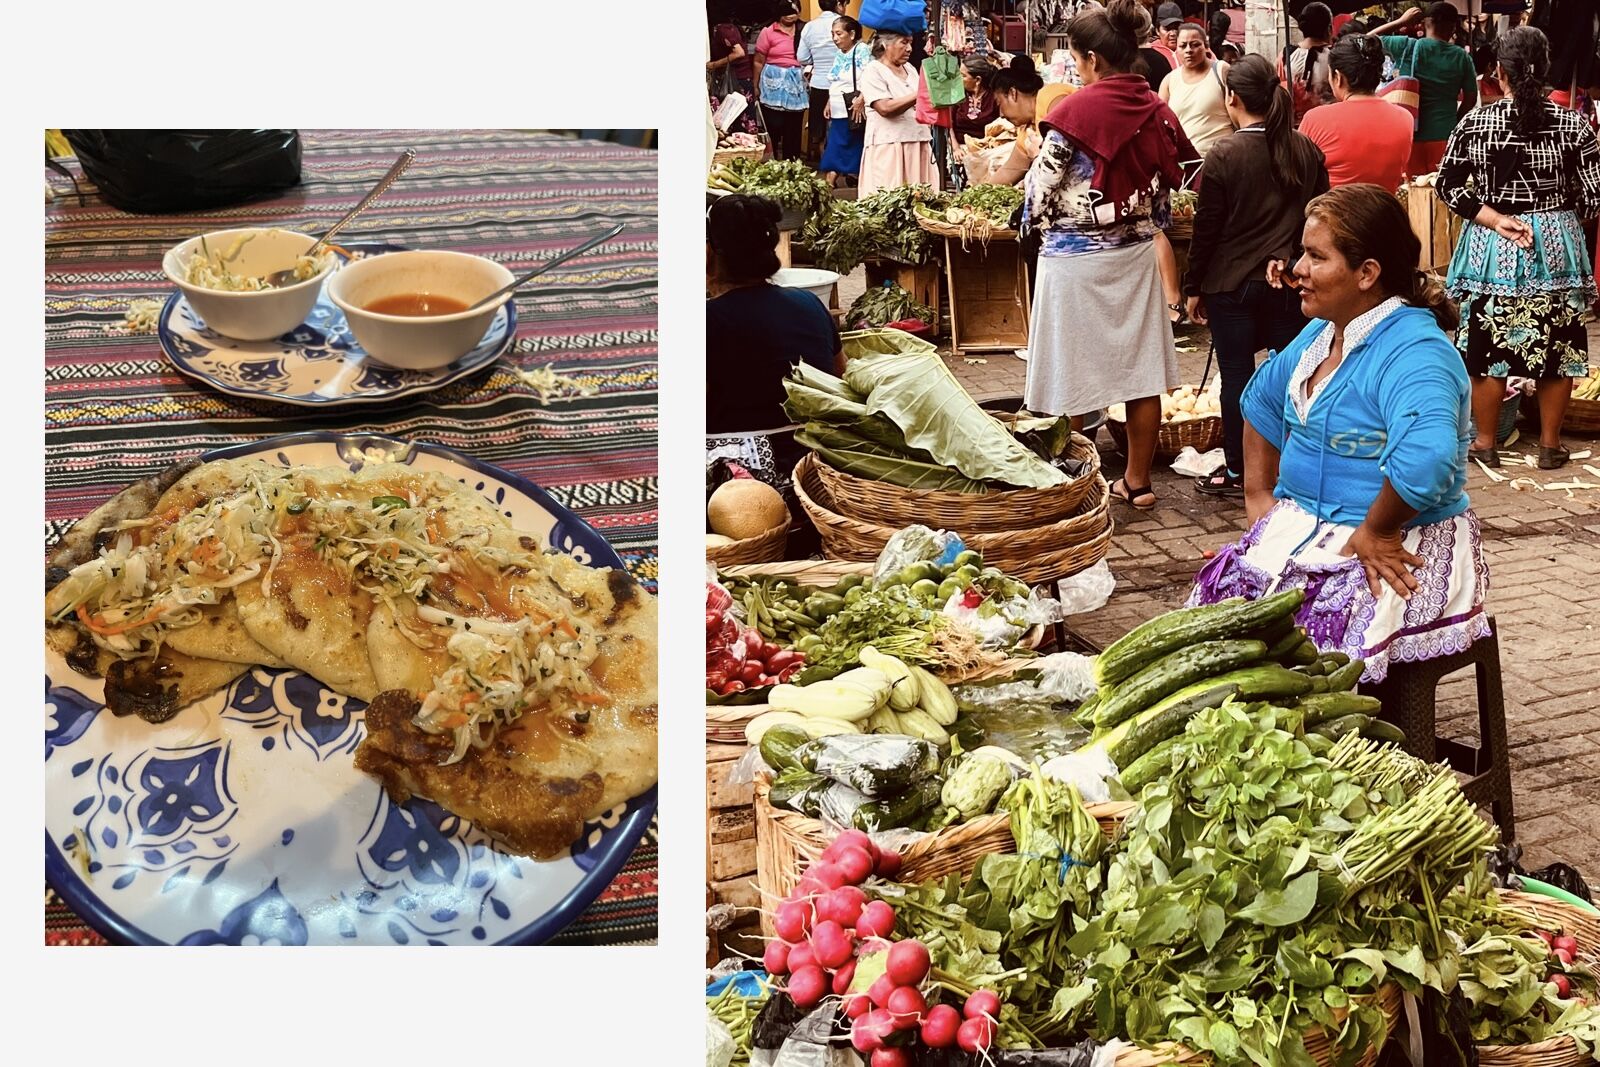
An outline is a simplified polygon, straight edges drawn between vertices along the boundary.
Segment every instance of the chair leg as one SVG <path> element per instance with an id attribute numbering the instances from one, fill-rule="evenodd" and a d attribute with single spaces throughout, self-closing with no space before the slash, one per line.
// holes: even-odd
<path id="1" fill-rule="evenodd" d="M 1491 810 L 1505 843 L 1513 842 L 1515 833 L 1512 790 L 1509 763 L 1509 747 L 1497 634 L 1491 621 L 1491 634 L 1480 642 L 1476 666 L 1479 712 L 1480 759 L 1488 761 L 1484 773 L 1489 777 L 1492 797 Z"/>

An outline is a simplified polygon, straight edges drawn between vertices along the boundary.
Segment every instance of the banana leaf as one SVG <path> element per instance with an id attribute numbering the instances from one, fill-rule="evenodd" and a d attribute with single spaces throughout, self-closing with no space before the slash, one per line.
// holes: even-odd
<path id="1" fill-rule="evenodd" d="M 852 389 L 844 380 L 802 361 L 795 366 L 790 376 L 792 380 L 818 390 L 855 403 L 865 403 L 865 397 Z"/>
<path id="2" fill-rule="evenodd" d="M 1009 431 L 1014 437 L 1036 455 L 1048 461 L 1056 459 L 1066 448 L 1071 436 L 1070 418 L 1064 416 L 1056 417 L 1035 417 L 1019 419 L 1010 424 Z"/>
<path id="3" fill-rule="evenodd" d="M 885 415 L 903 430 L 908 445 L 928 451 L 937 463 L 952 468 L 972 481 L 1033 488 L 1051 487 L 1069 480 L 1066 475 L 1024 447 L 966 392 L 931 345 L 899 330 L 849 332 L 842 336 L 847 358 L 846 382 L 867 397 L 867 412 Z"/>
<path id="4" fill-rule="evenodd" d="M 950 468 L 903 458 L 893 458 L 856 450 L 831 448 L 802 430 L 795 433 L 795 440 L 814 451 L 832 467 L 860 477 L 914 489 L 933 489 L 977 494 L 989 491 L 983 483 L 966 478 Z"/>
<path id="5" fill-rule="evenodd" d="M 797 423 L 820 421 L 848 424 L 858 422 L 868 417 L 868 411 L 863 403 L 848 399 L 789 378 L 783 382 L 787 397 L 783 406 L 788 418 Z"/>
<path id="6" fill-rule="evenodd" d="M 888 441 L 859 432 L 855 426 L 847 424 L 836 424 L 813 421 L 805 425 L 805 434 L 829 448 L 850 450 L 897 459 L 907 459 L 932 465 L 932 457 L 921 450 L 911 449 L 900 436 L 897 443 L 892 439 Z M 885 420 L 874 417 L 864 421 L 869 424 L 881 421 L 881 425 L 888 426 L 898 437 L 898 429 Z"/>

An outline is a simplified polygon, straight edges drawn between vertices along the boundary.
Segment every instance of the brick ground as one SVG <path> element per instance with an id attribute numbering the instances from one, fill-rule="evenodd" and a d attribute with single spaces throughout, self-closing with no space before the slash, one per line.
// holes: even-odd
<path id="1" fill-rule="evenodd" d="M 1474 466 L 1468 488 L 1484 528 L 1486 557 L 1491 571 L 1490 608 L 1500 632 L 1518 841 L 1525 847 L 1524 865 L 1534 868 L 1559 859 L 1576 865 L 1593 884 L 1600 884 L 1600 689 L 1596 683 L 1595 622 L 1600 619 L 1600 490 L 1568 494 L 1495 484 Z M 1234 540 L 1244 529 L 1243 506 L 1197 494 L 1190 479 L 1158 469 L 1154 487 L 1162 500 L 1151 514 L 1117 506 L 1117 530 L 1109 560 L 1118 581 L 1111 603 L 1074 627 L 1087 637 L 1104 642 L 1183 601 L 1205 552 Z M 955 373 L 979 399 L 1022 394 L 1026 365 L 1012 355 L 996 354 L 977 364 L 946 355 Z M 1441 733 L 1467 740 L 1476 736 L 1475 695 L 1470 671 L 1444 680 L 1440 704 Z M 1179 358 L 1188 380 L 1198 380 L 1208 344 L 1203 332 L 1188 341 Z M 1579 462 L 1556 474 L 1526 468 L 1526 475 L 1542 483 L 1579 478 L 1599 482 Z M 1121 457 L 1110 449 L 1109 434 L 1099 436 L 1109 479 L 1121 471 Z M 845 306 L 862 290 L 861 271 L 840 286 Z M 1569 440 L 1573 450 L 1594 447 L 1600 468 L 1600 441 Z M 1525 454 L 1534 450 L 1526 442 L 1510 451 Z"/>

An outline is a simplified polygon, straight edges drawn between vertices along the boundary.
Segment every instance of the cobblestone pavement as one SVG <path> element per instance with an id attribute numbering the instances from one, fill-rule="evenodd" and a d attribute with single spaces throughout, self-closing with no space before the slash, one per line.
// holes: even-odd
<path id="1" fill-rule="evenodd" d="M 1600 661 L 1594 650 L 1600 613 L 1600 491 L 1545 492 L 1493 482 L 1474 466 L 1468 484 L 1474 507 L 1482 522 L 1491 581 L 1489 604 L 1499 630 L 1518 842 L 1525 847 L 1524 865 L 1530 870 L 1560 859 L 1578 867 L 1592 884 L 1600 885 L 1600 682 L 1593 673 Z M 1198 494 L 1190 479 L 1158 468 L 1153 484 L 1161 502 L 1148 514 L 1114 504 L 1118 528 L 1108 560 L 1118 580 L 1112 601 L 1073 629 L 1103 644 L 1156 614 L 1180 605 L 1206 552 L 1235 540 L 1244 530 L 1243 505 Z M 953 370 L 978 399 L 1022 394 L 1026 364 L 1010 354 L 989 354 L 982 364 L 947 355 Z M 1440 733 L 1450 737 L 1476 740 L 1475 684 L 1469 670 L 1445 679 L 1439 695 Z M 1575 462 L 1559 473 L 1525 468 L 1520 472 L 1542 484 L 1577 478 L 1600 484 L 1600 478 L 1581 469 L 1586 461 L 1600 470 L 1600 440 L 1573 438 L 1567 442 L 1574 451 L 1594 447 L 1596 459 Z M 1182 344 L 1194 350 L 1179 354 L 1186 381 L 1199 381 L 1208 341 L 1202 332 Z M 1103 431 L 1099 436 L 1108 480 L 1120 473 L 1122 462 Z M 1531 442 L 1512 447 L 1502 473 L 1519 476 L 1509 456 L 1534 452 Z"/>

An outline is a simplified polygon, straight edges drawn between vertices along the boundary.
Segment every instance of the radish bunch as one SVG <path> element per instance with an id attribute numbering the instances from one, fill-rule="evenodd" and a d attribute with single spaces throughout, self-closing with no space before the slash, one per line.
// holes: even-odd
<path id="1" fill-rule="evenodd" d="M 1547 930 L 1540 929 L 1533 932 L 1549 947 L 1551 959 L 1564 967 L 1573 964 L 1576 959 L 1579 946 L 1575 938 L 1569 935 L 1557 935 Z M 1546 981 L 1554 986 L 1557 997 L 1565 999 L 1572 995 L 1572 986 L 1569 977 L 1560 971 L 1552 971 Z"/>
<path id="2" fill-rule="evenodd" d="M 894 908 L 884 900 L 868 900 L 860 884 L 873 875 L 890 879 L 899 871 L 901 857 L 893 850 L 880 850 L 864 832 L 849 829 L 833 841 L 773 913 L 777 936 L 765 949 L 763 963 L 770 975 L 788 975 L 787 991 L 798 1008 L 811 1009 L 831 993 L 840 998 L 845 1016 L 851 1020 L 851 1042 L 859 1052 L 870 1054 L 870 1067 L 910 1067 L 909 1047 L 919 1038 L 929 1048 L 958 1047 L 967 1052 L 985 1052 L 994 1042 L 1001 1001 L 992 991 L 978 990 L 969 996 L 961 1013 L 945 1003 L 930 1007 L 923 988 L 932 965 L 927 947 L 917 939 L 891 941 L 897 923 Z"/>

